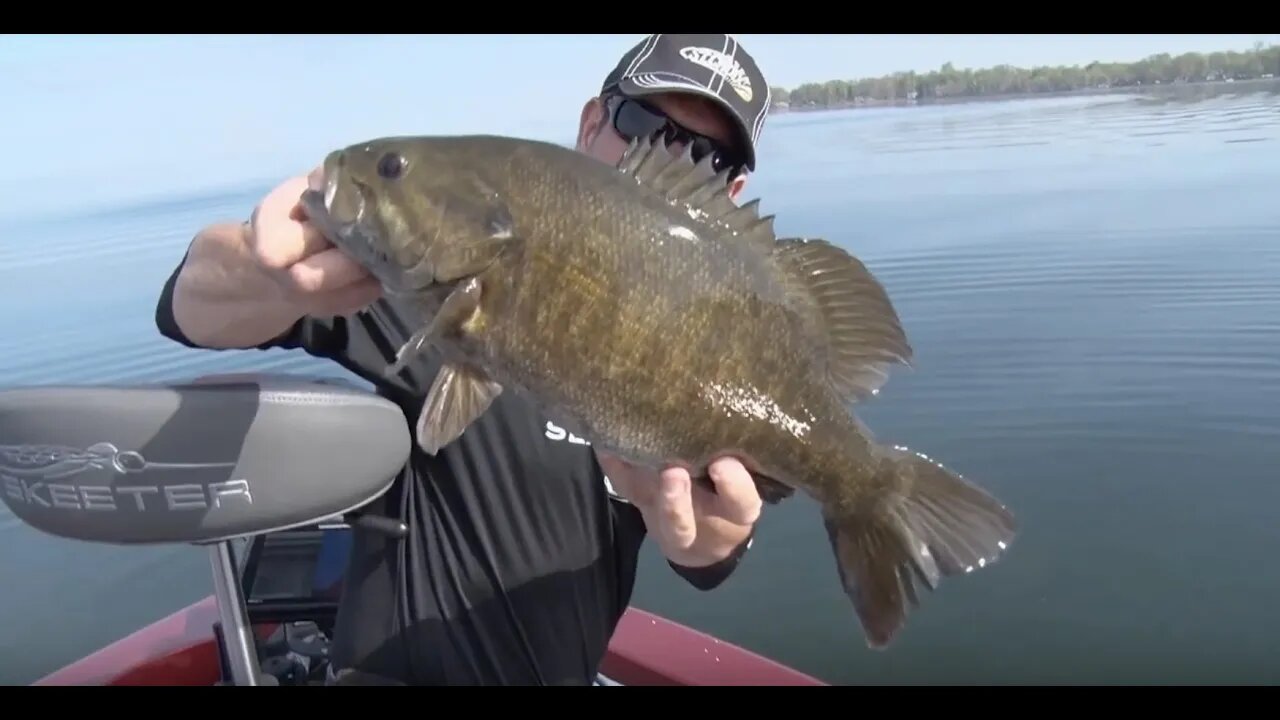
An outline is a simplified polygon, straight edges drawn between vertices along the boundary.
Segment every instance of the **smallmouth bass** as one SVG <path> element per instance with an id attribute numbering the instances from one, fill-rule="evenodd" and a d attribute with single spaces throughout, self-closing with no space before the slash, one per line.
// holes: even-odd
<path id="1" fill-rule="evenodd" d="M 616 167 L 552 143 L 494 136 L 380 138 L 334 151 L 324 161 L 324 186 L 305 191 L 301 201 L 316 227 L 381 281 L 388 293 L 412 299 L 419 329 L 402 348 L 389 374 L 429 350 L 445 362 L 427 396 L 415 430 L 419 445 L 430 454 L 458 437 L 503 392 L 520 392 L 554 422 L 603 450 L 645 467 L 681 465 L 698 479 L 719 456 L 734 455 L 751 471 L 766 502 L 778 503 L 799 489 L 818 501 L 841 581 L 871 648 L 888 647 L 918 602 L 915 579 L 934 590 L 944 577 L 986 566 L 1002 555 L 1017 532 L 1013 514 L 990 494 L 922 454 L 878 444 L 851 409 L 880 389 L 894 364 L 909 364 L 913 353 L 888 294 L 860 260 L 825 240 L 774 236 L 772 215 L 760 216 L 757 199 L 739 208 L 728 195 L 726 173 L 646 139 L 634 142 Z"/>

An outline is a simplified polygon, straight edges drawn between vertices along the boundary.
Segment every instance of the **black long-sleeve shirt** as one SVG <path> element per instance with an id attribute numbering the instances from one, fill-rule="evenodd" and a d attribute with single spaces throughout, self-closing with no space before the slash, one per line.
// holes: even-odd
<path id="1" fill-rule="evenodd" d="M 632 593 L 645 525 L 639 511 L 613 492 L 589 445 L 549 422 L 513 393 L 503 393 L 467 431 L 433 458 L 417 448 L 392 488 L 366 509 L 403 522 L 409 530 L 404 540 L 357 528 L 335 631 L 333 664 L 409 684 L 590 684 Z M 302 319 L 281 337 L 259 347 L 293 348 L 340 363 L 401 406 L 412 428 L 439 363 L 430 366 L 424 378 L 406 370 L 390 381 L 381 375 L 411 331 L 399 324 L 386 299 L 349 318 Z M 155 312 L 158 329 L 167 338 L 196 348 L 175 325 L 171 300 L 180 263 L 164 287 Z M 695 586 L 707 590 L 721 583 L 736 567 L 738 552 L 730 560 L 708 569 L 673 568 Z"/>

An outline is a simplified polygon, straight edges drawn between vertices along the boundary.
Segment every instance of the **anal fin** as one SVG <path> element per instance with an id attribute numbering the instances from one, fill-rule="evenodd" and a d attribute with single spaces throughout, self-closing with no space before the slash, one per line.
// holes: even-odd
<path id="1" fill-rule="evenodd" d="M 820 363 L 835 391 L 847 400 L 860 400 L 877 393 L 887 380 L 891 364 L 910 365 L 913 353 L 895 309 L 885 290 L 864 264 L 842 249 L 822 239 L 786 238 L 776 241 L 773 255 L 790 282 L 792 298 L 799 307 L 816 345 Z"/>

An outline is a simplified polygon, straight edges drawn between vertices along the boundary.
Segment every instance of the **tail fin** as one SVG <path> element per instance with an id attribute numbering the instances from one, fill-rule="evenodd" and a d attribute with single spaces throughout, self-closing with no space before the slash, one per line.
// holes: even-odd
<path id="1" fill-rule="evenodd" d="M 840 515 L 833 501 L 824 505 L 823 515 L 843 585 L 859 616 L 869 647 L 880 650 L 888 645 L 905 623 L 909 610 L 919 604 L 912 576 L 919 578 L 932 592 L 943 577 L 970 572 L 993 562 L 1006 550 L 1016 532 L 1015 518 L 998 500 L 956 474 L 924 456 L 898 449 L 890 451 L 894 458 L 881 465 L 887 477 L 875 478 L 885 494 Z"/>

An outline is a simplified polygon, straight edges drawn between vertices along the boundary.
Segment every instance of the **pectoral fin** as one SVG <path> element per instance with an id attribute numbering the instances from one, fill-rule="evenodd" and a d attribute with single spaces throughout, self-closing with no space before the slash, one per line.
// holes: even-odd
<path id="1" fill-rule="evenodd" d="M 428 343 L 431 330 L 431 324 L 414 333 L 400 348 L 393 363 L 384 370 L 384 377 L 389 378 L 398 373 L 423 351 L 424 346 Z"/>
<path id="2" fill-rule="evenodd" d="M 440 370 L 425 401 L 416 426 L 417 442 L 424 451 L 433 455 L 442 447 L 457 439 L 471 423 L 484 413 L 503 390 L 500 384 L 491 380 L 480 371 L 465 365 L 455 364 L 445 364 Z"/>
<path id="3" fill-rule="evenodd" d="M 388 378 L 397 373 L 422 352 L 424 348 L 437 338 L 453 334 L 475 315 L 479 307 L 482 286 L 479 280 L 473 277 L 464 282 L 458 287 L 449 293 L 436 314 L 428 324 L 413 334 L 398 351 L 395 361 L 384 372 Z"/>

